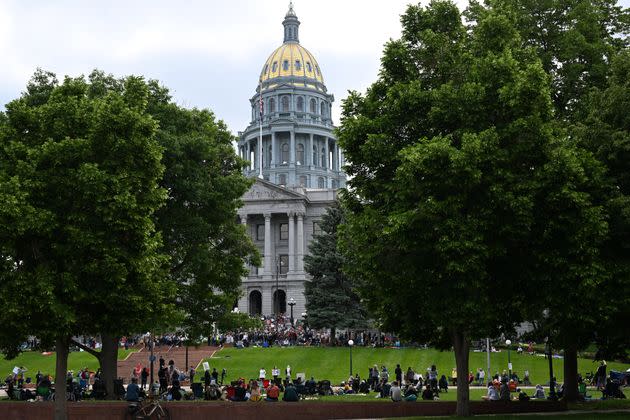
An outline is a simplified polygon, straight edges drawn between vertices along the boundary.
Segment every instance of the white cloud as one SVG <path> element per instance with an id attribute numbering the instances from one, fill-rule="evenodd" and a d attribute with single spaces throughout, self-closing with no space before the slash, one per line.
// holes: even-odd
<path id="1" fill-rule="evenodd" d="M 72 0 L 38 1 L 0 0 L 0 7 L 0 104 L 4 104 L 18 95 L 37 66 L 64 75 L 87 74 L 95 67 L 120 76 L 133 73 L 159 79 L 172 90 L 175 100 L 185 105 L 212 108 L 219 117 L 223 118 L 234 132 L 244 129 L 248 122 L 250 113 L 248 100 L 254 92 L 260 70 L 266 58 L 282 41 L 282 20 L 287 10 L 288 0 L 261 1 L 257 0 L 195 0 L 177 3 L 169 0 L 113 0 L 102 2 Z M 301 22 L 300 37 L 302 44 L 317 56 L 329 89 L 336 97 L 334 113 L 338 120 L 340 104 L 348 89 L 363 90 L 376 79 L 384 42 L 400 36 L 400 17 L 410 0 L 323 0 L 315 1 L 295 0 L 295 10 Z M 622 0 L 626 7 L 630 0 Z"/>

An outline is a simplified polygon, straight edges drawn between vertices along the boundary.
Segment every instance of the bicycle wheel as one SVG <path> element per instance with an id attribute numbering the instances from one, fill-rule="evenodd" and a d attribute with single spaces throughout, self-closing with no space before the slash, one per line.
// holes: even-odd
<path id="1" fill-rule="evenodd" d="M 159 405 L 154 413 L 155 418 L 159 420 L 170 420 L 170 415 L 169 411 L 165 408 Z"/>

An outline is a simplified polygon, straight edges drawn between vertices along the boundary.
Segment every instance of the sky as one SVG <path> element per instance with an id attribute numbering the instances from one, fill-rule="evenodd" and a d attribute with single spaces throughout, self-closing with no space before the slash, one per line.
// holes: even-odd
<path id="1" fill-rule="evenodd" d="M 169 88 L 174 100 L 181 106 L 211 109 L 219 119 L 223 119 L 234 134 L 246 128 L 250 118 L 249 100 L 255 91 L 260 72 L 267 58 L 283 41 L 282 21 L 288 9 L 289 0 L 169 0 L 111 0 L 105 1 L 81 0 L 0 0 L 0 108 L 20 95 L 37 66 L 55 73 L 60 77 L 86 75 L 96 68 L 119 77 L 134 74 L 157 80 Z M 341 102 L 350 90 L 364 91 L 377 78 L 383 46 L 388 40 L 400 37 L 400 17 L 410 0 L 294 0 L 294 9 L 301 22 L 300 41 L 318 60 L 328 91 L 334 95 L 333 117 L 335 122 L 339 121 Z M 466 7 L 466 0 L 457 0 L 459 7 Z M 621 0 L 620 4 L 630 6 L 630 0 Z"/>

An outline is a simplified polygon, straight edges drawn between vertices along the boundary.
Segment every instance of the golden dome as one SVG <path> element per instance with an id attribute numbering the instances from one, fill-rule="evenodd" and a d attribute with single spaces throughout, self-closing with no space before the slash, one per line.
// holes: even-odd
<path id="1" fill-rule="evenodd" d="M 303 47 L 297 42 L 285 42 L 270 55 L 263 67 L 260 77 L 260 81 L 264 82 L 277 77 L 301 77 L 313 79 L 323 84 L 323 77 L 318 64 L 314 57 L 307 49 Z"/>

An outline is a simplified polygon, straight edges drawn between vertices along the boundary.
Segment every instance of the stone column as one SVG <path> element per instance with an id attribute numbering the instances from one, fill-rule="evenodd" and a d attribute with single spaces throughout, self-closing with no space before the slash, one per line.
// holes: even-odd
<path id="1" fill-rule="evenodd" d="M 268 275 L 272 274 L 271 266 L 272 268 L 271 241 L 271 213 L 265 213 L 264 216 L 265 220 L 264 243 L 264 265 L 263 274 Z"/>
<path id="2" fill-rule="evenodd" d="M 292 273 L 295 271 L 295 237 L 294 214 L 296 213 L 292 212 L 288 212 L 289 236 L 288 246 L 289 264 L 288 271 Z"/>
<path id="3" fill-rule="evenodd" d="M 276 139 L 275 132 L 271 131 L 271 147 L 272 149 L 270 167 L 275 169 L 276 165 L 276 157 L 275 155 L 277 151 L 276 144 Z"/>
<path id="4" fill-rule="evenodd" d="M 327 137 L 325 137 L 325 162 L 321 165 L 328 171 L 330 166 L 329 163 L 329 138 Z"/>
<path id="5" fill-rule="evenodd" d="M 292 129 L 290 132 L 290 167 L 295 167 L 296 155 L 295 132 Z"/>
<path id="6" fill-rule="evenodd" d="M 304 224 L 303 226 L 304 213 L 297 213 L 297 272 L 304 272 L 304 264 L 303 260 L 304 254 Z"/>
<path id="7" fill-rule="evenodd" d="M 314 165 L 313 158 L 313 135 L 311 132 L 310 137 L 308 155 L 308 160 L 311 167 L 311 169 Z"/>

